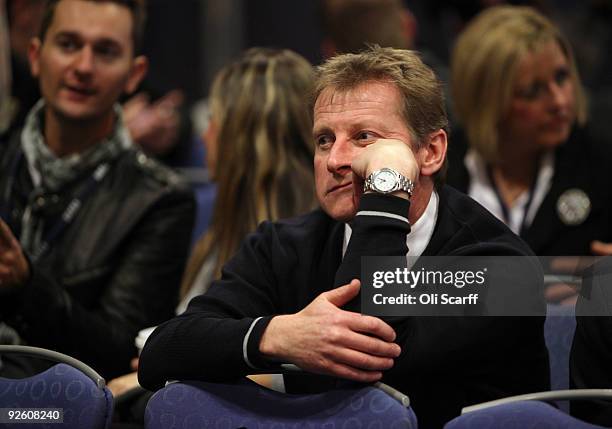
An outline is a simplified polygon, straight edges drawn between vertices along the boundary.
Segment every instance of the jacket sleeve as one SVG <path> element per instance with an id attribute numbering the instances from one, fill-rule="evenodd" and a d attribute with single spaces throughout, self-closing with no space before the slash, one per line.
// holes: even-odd
<path id="1" fill-rule="evenodd" d="M 401 198 L 376 194 L 366 194 L 361 197 L 359 209 L 351 224 L 352 234 L 345 254 L 341 264 L 337 271 L 334 286 L 338 287 L 347 284 L 353 279 L 361 277 L 361 256 L 399 256 L 406 255 L 408 251 L 406 237 L 410 230 L 410 225 L 407 217 L 410 206 L 410 202 Z"/>
<path id="2" fill-rule="evenodd" d="M 278 275 L 286 267 L 292 267 L 295 262 L 292 257 L 283 247 L 273 224 L 264 222 L 257 232 L 246 239 L 237 254 L 224 268 L 221 280 L 213 283 L 207 294 L 194 298 L 185 313 L 159 326 L 149 339 L 141 355 L 139 366 L 139 379 L 142 386 L 151 389 L 161 388 L 167 380 L 201 379 L 211 381 L 228 380 L 266 369 L 278 368 L 277 364 L 266 360 L 259 354 L 258 345 L 267 325 L 272 317 L 286 311 L 281 302 L 279 288 L 291 288 L 290 279 L 291 275 Z M 394 245 L 405 253 L 406 235 L 409 228 L 407 220 L 381 215 L 367 215 L 368 209 L 353 222 L 356 240 L 352 240 L 337 281 L 344 282 L 343 275 L 352 278 L 359 275 L 359 257 L 364 245 L 368 250 L 379 245 L 382 250 Z M 394 197 L 390 208 L 403 215 L 407 214 L 407 202 Z M 375 228 L 382 231 L 378 239 L 366 240 Z M 380 207 L 383 198 L 369 208 L 389 209 L 384 205 Z"/>
<path id="3" fill-rule="evenodd" d="M 108 273 L 90 273 L 93 284 L 87 285 L 87 279 L 78 279 L 80 288 L 92 286 L 102 289 L 100 299 L 90 302 L 70 292 L 71 285 L 40 268 L 32 266 L 30 282 L 11 295 L 2 297 L 2 318 L 10 325 L 14 327 L 28 344 L 53 349 L 70 355 L 84 361 L 108 379 L 131 371 L 129 361 L 137 355 L 133 340 L 139 330 L 157 324 L 173 315 L 178 289 L 191 239 L 191 233 L 195 212 L 195 203 L 191 191 L 187 188 L 172 187 L 165 191 L 155 204 L 150 207 L 125 238 L 113 262 L 99 269 Z"/>
<path id="4" fill-rule="evenodd" d="M 264 330 L 272 316 L 281 312 L 279 301 L 276 290 L 277 282 L 273 267 L 273 259 L 280 257 L 278 238 L 274 226 L 268 222 L 264 222 L 257 231 L 246 238 L 237 253 L 223 268 L 221 279 L 213 283 L 205 295 L 198 296 L 190 302 L 186 312 L 160 325 L 149 338 L 141 354 L 139 364 L 139 381 L 143 387 L 153 390 L 162 387 L 166 381 L 190 379 L 213 380 L 233 379 L 254 372 L 245 358 L 245 339 L 248 333 L 255 335 Z"/>

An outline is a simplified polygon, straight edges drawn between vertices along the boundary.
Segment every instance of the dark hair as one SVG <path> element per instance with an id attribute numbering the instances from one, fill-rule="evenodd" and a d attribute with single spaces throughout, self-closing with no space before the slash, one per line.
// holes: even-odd
<path id="1" fill-rule="evenodd" d="M 405 10 L 402 0 L 320 0 L 319 9 L 325 34 L 332 40 L 338 53 L 356 53 L 361 51 L 369 44 L 405 49 L 410 48 L 403 32 L 401 13 Z"/>
<path id="2" fill-rule="evenodd" d="M 89 1 L 101 3 L 114 3 L 122 6 L 128 8 L 131 13 L 133 20 L 132 35 L 134 55 L 138 55 L 141 51 L 142 47 L 145 22 L 146 18 L 145 0 L 81 0 L 84 1 Z M 61 0 L 47 0 L 41 25 L 39 39 L 43 41 L 50 26 L 53 20 L 57 5 Z"/>

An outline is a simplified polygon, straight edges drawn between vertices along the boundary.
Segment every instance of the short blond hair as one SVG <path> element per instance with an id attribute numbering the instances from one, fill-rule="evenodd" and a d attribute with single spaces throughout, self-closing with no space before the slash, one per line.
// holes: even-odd
<path id="1" fill-rule="evenodd" d="M 317 76 L 312 104 L 326 88 L 341 92 L 349 91 L 369 82 L 377 82 L 390 83 L 398 89 L 401 101 L 400 112 L 411 135 L 418 146 L 425 144 L 432 133 L 443 129 L 448 135 L 449 127 L 442 86 L 432 69 L 423 63 L 416 51 L 398 49 L 371 45 L 361 52 L 356 54 L 347 53 L 330 58 L 317 68 Z M 436 187 L 441 184 L 445 176 L 447 165 L 445 160 L 443 166 L 435 175 Z"/>
<path id="2" fill-rule="evenodd" d="M 418 143 L 424 143 L 430 134 L 441 129 L 448 131 L 448 121 L 446 113 L 442 87 L 434 72 L 422 62 L 417 52 L 408 50 L 396 49 L 374 45 L 357 54 L 345 54 L 334 56 L 318 67 L 313 103 L 324 89 L 329 88 L 342 92 L 348 91 L 368 82 L 385 82 L 393 84 L 399 91 L 402 100 L 401 113 L 412 135 Z"/>
<path id="3" fill-rule="evenodd" d="M 575 93 L 576 105 L 576 117 L 579 124 L 585 124 L 587 117 L 586 100 L 569 42 L 563 37 L 558 28 L 548 19 L 530 7 L 508 6 L 497 6 L 486 9 L 472 20 L 458 38 L 452 54 L 451 65 L 451 93 L 455 111 L 458 120 L 464 128 L 470 145 L 488 162 L 497 161 L 499 150 L 498 124 L 509 108 L 513 95 L 517 67 L 524 55 L 537 49 L 547 42 L 556 41 L 567 58 Z"/>

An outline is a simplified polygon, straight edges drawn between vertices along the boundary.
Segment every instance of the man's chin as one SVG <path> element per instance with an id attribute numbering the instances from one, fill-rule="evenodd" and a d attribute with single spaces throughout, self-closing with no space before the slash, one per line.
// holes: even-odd
<path id="1" fill-rule="evenodd" d="M 356 209 L 352 209 L 354 210 L 335 210 L 330 213 L 330 212 L 326 210 L 327 213 L 335 220 L 341 222 L 347 223 L 349 222 L 355 217 L 356 213 Z"/>
<path id="2" fill-rule="evenodd" d="M 92 111 L 91 109 L 79 108 L 75 108 L 59 106 L 59 107 L 54 109 L 57 117 L 69 122 L 82 122 L 95 121 L 104 117 L 109 113 L 103 114 L 97 111 Z"/>
<path id="3" fill-rule="evenodd" d="M 335 220 L 343 222 L 347 222 L 353 219 L 357 211 L 358 205 L 354 200 L 352 193 L 345 193 L 339 198 L 332 198 L 328 195 L 327 198 L 320 199 L 322 209 L 331 217 Z"/>

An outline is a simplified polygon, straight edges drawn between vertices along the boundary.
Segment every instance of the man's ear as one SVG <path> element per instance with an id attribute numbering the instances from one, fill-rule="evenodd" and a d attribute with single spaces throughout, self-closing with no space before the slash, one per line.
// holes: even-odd
<path id="1" fill-rule="evenodd" d="M 126 83 L 124 90 L 128 95 L 133 93 L 138 87 L 140 83 L 146 74 L 148 70 L 148 59 L 144 56 L 141 55 L 134 58 L 130 74 Z"/>
<path id="2" fill-rule="evenodd" d="M 428 138 L 428 143 L 419 149 L 420 161 L 420 174 L 423 176 L 432 176 L 441 169 L 446 158 L 447 148 L 448 143 L 447 139 L 447 135 L 445 131 L 440 129 L 440 130 L 430 134 Z"/>
<path id="3" fill-rule="evenodd" d="M 40 66 L 39 62 L 40 56 L 40 52 L 42 44 L 39 38 L 33 38 L 30 43 L 28 50 L 28 55 L 30 66 L 30 72 L 34 78 L 38 78 L 40 73 Z"/>

